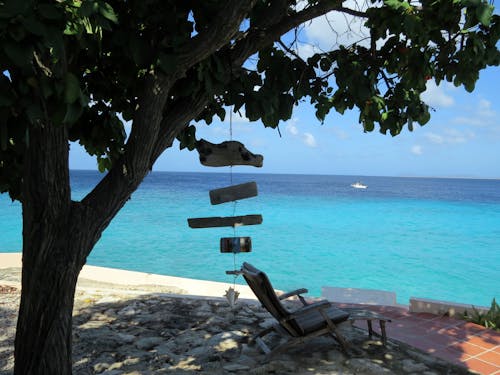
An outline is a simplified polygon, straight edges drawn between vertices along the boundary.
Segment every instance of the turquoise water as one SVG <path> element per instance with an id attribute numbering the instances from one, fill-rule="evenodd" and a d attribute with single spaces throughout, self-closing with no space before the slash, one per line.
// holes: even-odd
<path id="1" fill-rule="evenodd" d="M 486 180 L 372 177 L 245 174 L 233 174 L 233 183 L 258 181 L 259 197 L 211 207 L 208 190 L 230 185 L 230 175 L 221 173 L 176 173 L 156 172 L 151 174 L 107 229 L 88 260 L 89 264 L 185 277 L 233 282 L 223 271 L 234 268 L 233 255 L 219 253 L 219 238 L 233 235 L 232 228 L 189 229 L 186 218 L 252 214 L 263 214 L 263 225 L 236 228 L 236 236 L 252 236 L 253 252 L 237 255 L 235 260 L 237 267 L 245 260 L 266 271 L 276 288 L 286 290 L 306 286 L 312 295 L 319 295 L 321 286 L 332 286 L 379 289 L 396 291 L 399 302 L 407 304 L 410 296 L 433 298 L 479 305 L 489 305 L 493 297 L 500 297 L 500 180 Z M 21 210 L 19 204 L 12 204 L 4 194 L 0 199 L 0 252 L 21 250 Z M 100 177 L 99 173 L 77 171 L 72 174 L 73 199 L 80 199 Z M 349 185 L 359 179 L 370 187 L 365 190 L 352 189 Z"/>

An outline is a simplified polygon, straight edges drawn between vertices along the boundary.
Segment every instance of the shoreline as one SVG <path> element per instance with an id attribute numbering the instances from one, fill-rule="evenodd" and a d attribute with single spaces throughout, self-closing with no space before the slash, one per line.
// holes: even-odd
<path id="1" fill-rule="evenodd" d="M 275 319 L 253 297 L 249 300 L 241 287 L 242 301 L 231 307 L 220 293 L 231 284 L 164 276 L 85 265 L 78 281 L 73 312 L 73 372 L 79 374 L 96 373 L 125 374 L 160 373 L 201 373 L 209 375 L 226 375 L 279 373 L 285 375 L 339 374 L 354 375 L 359 373 L 404 375 L 419 374 L 469 374 L 467 364 L 431 354 L 426 348 L 420 349 L 395 336 L 398 330 L 404 330 L 405 322 L 421 322 L 419 317 L 412 318 L 407 309 L 396 307 L 378 307 L 380 313 L 394 320 L 394 329 L 385 348 L 380 341 L 369 337 L 364 324 L 343 324 L 339 327 L 346 339 L 356 350 L 356 357 L 346 356 L 331 339 L 323 337 L 312 338 L 308 344 L 290 348 L 287 352 L 278 354 L 267 363 L 263 361 L 263 355 L 258 346 L 249 346 L 251 336 L 275 323 Z M 0 334 L 0 375 L 12 373 L 14 365 L 14 341 L 20 297 L 21 253 L 0 253 L 0 286 L 6 287 L 2 293 L 0 316 L 3 330 Z M 295 309 L 301 305 L 297 300 L 283 301 L 286 308 Z M 279 336 L 265 337 L 274 347 Z M 184 290 L 172 285 L 174 281 L 183 283 Z M 14 286 L 11 291 L 7 284 Z"/>
<path id="2" fill-rule="evenodd" d="M 78 287 L 97 289 L 127 289 L 132 292 L 146 289 L 176 295 L 199 297 L 224 297 L 226 290 L 234 285 L 231 283 L 226 283 L 204 280 L 161 275 L 134 271 L 88 265 L 84 265 L 80 273 L 78 280 Z M 15 268 L 22 268 L 22 253 L 0 253 L 0 269 Z M 236 284 L 236 290 L 240 293 L 239 298 L 253 300 L 257 300 L 251 289 L 246 285 Z"/>
<path id="3" fill-rule="evenodd" d="M 177 296 L 193 298 L 219 298 L 224 299 L 228 289 L 234 285 L 240 299 L 251 301 L 257 300 L 253 292 L 248 285 L 179 277 L 89 265 L 84 265 L 79 275 L 77 288 L 88 290 L 121 290 L 122 292 L 136 295 L 144 292 L 159 293 L 173 297 Z M 364 305 L 370 305 L 393 306 L 406 309 L 411 312 L 418 313 L 429 313 L 437 315 L 445 314 L 452 316 L 458 315 L 474 308 L 483 313 L 489 310 L 488 306 L 465 304 L 460 302 L 431 299 L 424 297 L 411 297 L 406 304 L 397 303 L 395 293 L 392 302 L 387 302 L 387 295 L 394 293 L 384 290 L 347 288 L 339 288 L 322 286 L 322 292 L 320 296 L 305 295 L 306 299 L 324 299 L 340 303 L 352 303 Z M 13 282 L 5 279 L 1 280 L 3 284 L 14 286 L 20 286 L 20 270 L 22 266 L 22 253 L 0 253 L 0 270 L 10 268 L 19 269 L 19 278 Z M 325 291 L 329 289 L 338 289 L 336 296 Z M 275 291 L 279 294 L 284 292 L 280 290 Z"/>

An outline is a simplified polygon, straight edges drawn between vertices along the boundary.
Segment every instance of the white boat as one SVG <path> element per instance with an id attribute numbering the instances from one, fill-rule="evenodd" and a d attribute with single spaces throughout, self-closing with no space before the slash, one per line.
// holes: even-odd
<path id="1" fill-rule="evenodd" d="M 367 187 L 367 185 L 365 185 L 360 182 L 355 182 L 357 183 L 351 184 L 351 187 L 358 189 L 366 189 Z"/>

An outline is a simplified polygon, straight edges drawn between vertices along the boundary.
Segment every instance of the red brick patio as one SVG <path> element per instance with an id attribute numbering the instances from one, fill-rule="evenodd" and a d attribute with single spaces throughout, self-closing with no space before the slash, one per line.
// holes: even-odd
<path id="1" fill-rule="evenodd" d="M 463 366 L 474 372 L 485 375 L 500 375 L 500 333 L 475 324 L 452 318 L 423 313 L 410 313 L 406 308 L 378 306 L 362 306 L 378 312 L 392 319 L 392 322 L 387 324 L 387 337 L 410 345 L 434 356 L 455 364 Z"/>

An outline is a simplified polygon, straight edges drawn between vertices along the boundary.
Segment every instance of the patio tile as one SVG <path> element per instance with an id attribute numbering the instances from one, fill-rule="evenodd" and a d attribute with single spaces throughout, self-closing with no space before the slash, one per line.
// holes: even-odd
<path id="1" fill-rule="evenodd" d="M 396 339 L 405 343 L 421 350 L 430 354 L 432 354 L 438 351 L 446 348 L 446 346 L 428 340 L 428 339 L 421 337 L 412 337 L 405 336 Z"/>
<path id="2" fill-rule="evenodd" d="M 423 336 L 428 340 L 434 343 L 445 346 L 448 346 L 456 343 L 459 342 L 455 337 L 447 335 L 441 334 L 432 334 L 428 335 Z"/>
<path id="3" fill-rule="evenodd" d="M 480 336 L 471 336 L 467 338 L 467 342 L 479 346 L 488 350 L 490 349 L 494 349 L 497 345 L 486 338 L 484 338 Z"/>
<path id="4" fill-rule="evenodd" d="M 481 333 L 487 332 L 490 331 L 486 328 L 482 326 L 473 323 L 467 322 L 463 323 L 465 324 L 457 325 L 457 327 L 464 330 L 470 335 L 475 335 Z"/>
<path id="5" fill-rule="evenodd" d="M 472 323 L 457 319 L 424 313 L 415 314 L 401 308 L 382 306 L 370 306 L 371 310 L 376 311 L 392 319 L 392 322 L 386 324 L 387 338 L 399 341 L 454 364 L 462 365 L 475 372 L 485 375 L 500 375 L 500 333 Z M 358 321 L 354 325 L 366 330 L 366 322 Z M 378 324 L 373 324 L 374 331 L 379 333 L 380 329 Z M 353 306 L 363 308 L 359 306 Z"/>
<path id="6" fill-rule="evenodd" d="M 480 334 L 478 334 L 478 336 L 480 335 L 484 340 L 489 342 L 495 345 L 500 346 L 500 332 L 492 331 L 486 331 L 488 332 L 483 332 Z"/>
<path id="7" fill-rule="evenodd" d="M 471 370 L 478 372 L 483 375 L 492 375 L 496 373 L 500 370 L 500 366 L 497 366 L 480 360 L 476 358 L 470 358 L 464 362 L 465 366 Z"/>
<path id="8" fill-rule="evenodd" d="M 466 340 L 469 335 L 467 332 L 459 327 L 453 327 L 449 328 L 444 328 L 438 331 L 438 333 L 448 335 L 458 340 Z"/>
<path id="9" fill-rule="evenodd" d="M 496 351 L 490 350 L 492 351 L 487 351 L 482 354 L 478 355 L 476 358 L 489 363 L 494 364 L 498 366 L 500 371 L 500 353 L 494 352 Z"/>
<path id="10" fill-rule="evenodd" d="M 458 351 L 463 353 L 469 356 L 473 357 L 485 352 L 484 348 L 478 346 L 467 342 L 458 342 L 460 343 L 453 344 L 449 347 L 450 349 Z"/>
<path id="11" fill-rule="evenodd" d="M 453 349 L 449 347 L 441 349 L 440 349 L 431 354 L 434 356 L 440 358 L 455 364 L 459 364 L 464 365 L 463 362 L 471 358 L 471 356 L 467 354 Z"/>
<path id="12" fill-rule="evenodd" d="M 420 319 L 429 320 L 435 320 L 440 319 L 440 316 L 434 315 L 436 314 L 426 313 L 416 313 L 412 315 Z"/>

